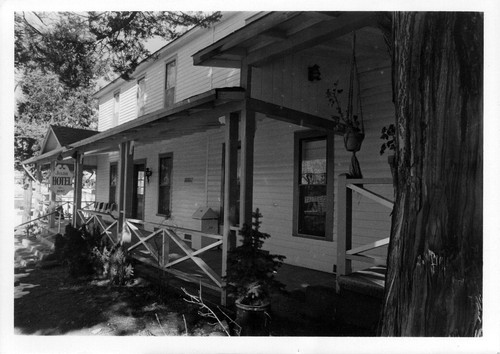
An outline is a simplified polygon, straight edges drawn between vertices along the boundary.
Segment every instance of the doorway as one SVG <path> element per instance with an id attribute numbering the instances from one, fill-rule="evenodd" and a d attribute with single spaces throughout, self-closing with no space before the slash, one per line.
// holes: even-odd
<path id="1" fill-rule="evenodd" d="M 134 166 L 133 190 L 132 213 L 132 218 L 143 220 L 144 218 L 145 191 L 145 163 L 135 163 Z"/>

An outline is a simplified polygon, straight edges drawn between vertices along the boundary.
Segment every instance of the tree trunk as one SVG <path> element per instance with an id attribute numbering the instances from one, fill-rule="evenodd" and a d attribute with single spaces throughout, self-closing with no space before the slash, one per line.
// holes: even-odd
<path id="1" fill-rule="evenodd" d="M 389 248 L 385 300 L 381 334 L 385 336 L 470 336 L 482 334 L 482 197 L 483 158 L 482 147 L 483 107 L 483 15 L 478 13 L 419 13 L 401 12 L 393 15 L 393 78 L 398 147 L 396 152 L 397 168 L 395 179 L 396 200 L 392 220 L 391 240 Z"/>

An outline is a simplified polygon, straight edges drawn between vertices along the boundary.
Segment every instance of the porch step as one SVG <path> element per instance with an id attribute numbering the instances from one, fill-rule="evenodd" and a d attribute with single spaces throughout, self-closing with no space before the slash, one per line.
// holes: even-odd
<path id="1" fill-rule="evenodd" d="M 369 328 L 375 331 L 381 317 L 382 306 L 384 294 L 386 266 L 376 266 L 370 268 L 352 273 L 351 274 L 338 277 L 338 285 L 339 289 L 338 298 L 338 304 L 336 314 L 338 321 L 345 324 Z"/>
<path id="2" fill-rule="evenodd" d="M 16 235 L 15 246 L 15 251 L 14 260 L 16 265 L 22 267 L 28 267 L 36 265 L 40 261 L 44 260 L 47 256 L 51 254 L 53 249 L 53 243 L 47 240 L 43 239 L 44 240 L 32 237 L 33 238 L 27 238 L 23 236 Z"/>
<path id="3" fill-rule="evenodd" d="M 345 291 L 349 291 L 363 295 L 370 296 L 376 298 L 382 299 L 384 295 L 386 266 L 375 266 L 346 275 L 338 276 L 337 281 L 340 292 Z"/>

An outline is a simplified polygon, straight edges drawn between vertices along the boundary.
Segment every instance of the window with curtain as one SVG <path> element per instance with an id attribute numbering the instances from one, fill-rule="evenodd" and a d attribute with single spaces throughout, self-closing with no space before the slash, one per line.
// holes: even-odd
<path id="1" fill-rule="evenodd" d="M 169 153 L 160 155 L 159 160 L 159 175 L 158 210 L 158 214 L 168 216 L 170 216 L 171 210 L 171 203 L 172 181 L 173 153 Z"/>
<path id="2" fill-rule="evenodd" d="M 164 107 L 167 108 L 174 106 L 175 97 L 176 75 L 176 61 L 174 60 L 166 63 L 165 74 L 165 86 L 164 103 Z"/>
<path id="3" fill-rule="evenodd" d="M 328 176 L 328 166 L 333 157 L 331 151 L 328 147 L 330 141 L 325 133 L 310 131 L 302 131 L 295 134 L 295 160 L 294 193 L 294 235 L 304 237 L 319 238 L 331 240 L 333 232 L 333 181 L 332 176 Z"/>
<path id="4" fill-rule="evenodd" d="M 137 90 L 137 106 L 138 116 L 144 115 L 145 113 L 146 97 L 146 83 L 145 78 L 142 78 L 138 80 L 137 85 L 138 85 Z"/>

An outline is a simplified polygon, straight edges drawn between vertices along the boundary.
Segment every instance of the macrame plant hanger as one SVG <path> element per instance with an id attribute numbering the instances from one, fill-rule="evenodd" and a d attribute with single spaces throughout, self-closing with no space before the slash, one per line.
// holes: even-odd
<path id="1" fill-rule="evenodd" d="M 356 45 L 356 34 L 357 33 L 353 32 L 352 47 L 352 53 L 350 73 L 349 86 L 347 112 L 347 117 L 350 121 L 354 122 L 354 109 L 353 105 L 354 93 L 354 86 L 357 85 L 356 95 L 357 95 L 356 99 L 358 114 L 358 118 L 360 122 L 360 128 L 362 139 L 364 138 L 364 125 L 360 91 L 359 75 L 357 66 L 355 49 Z M 349 174 L 351 178 L 362 178 L 362 174 L 359 162 L 356 156 L 356 152 L 361 148 L 361 142 L 358 148 L 352 150 L 351 165 L 350 164 Z"/>

